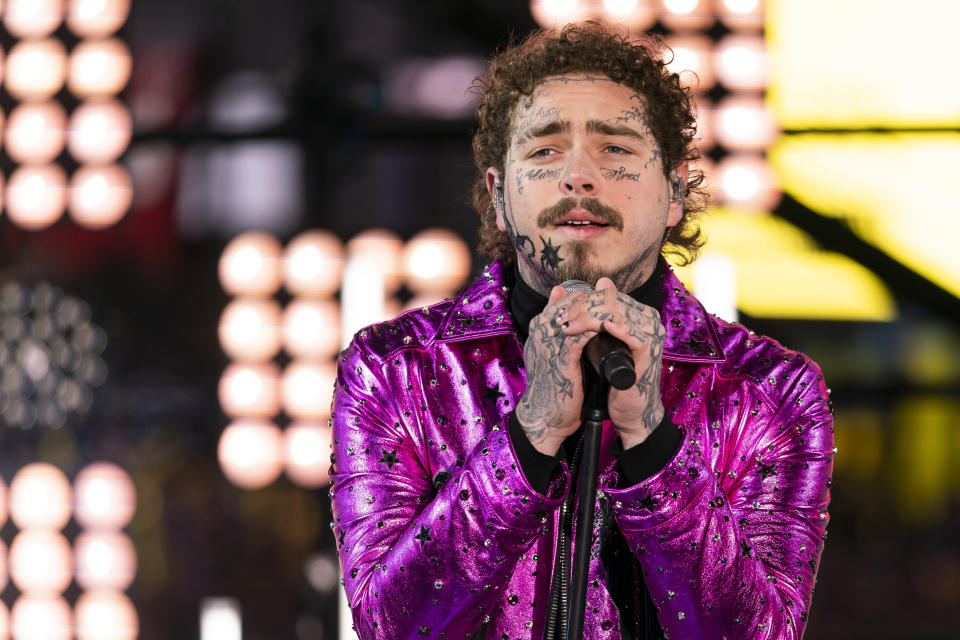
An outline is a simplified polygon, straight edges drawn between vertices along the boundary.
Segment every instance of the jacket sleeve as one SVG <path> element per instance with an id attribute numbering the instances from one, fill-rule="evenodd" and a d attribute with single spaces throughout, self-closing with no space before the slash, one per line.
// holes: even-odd
<path id="1" fill-rule="evenodd" d="M 753 415 L 754 402 L 739 402 L 731 421 L 735 437 L 748 427 L 754 435 L 750 445 L 745 438 L 731 437 L 730 449 L 711 465 L 707 457 L 706 442 L 695 420 L 685 434 L 679 450 L 667 466 L 636 486 L 607 491 L 619 525 L 639 561 L 662 626 L 672 638 L 704 638 L 799 639 L 803 634 L 826 529 L 833 450 L 832 417 L 819 369 L 806 358 L 789 391 L 774 404 L 763 422 Z"/>
<path id="2" fill-rule="evenodd" d="M 340 356 L 332 413 L 334 455 L 331 470 L 333 523 L 346 593 L 360 639 L 461 638 L 472 636 L 497 603 L 519 559 L 545 530 L 548 514 L 563 501 L 569 481 L 565 467 L 548 489 L 549 497 L 534 492 L 520 472 L 506 425 L 496 425 L 457 465 L 430 476 L 422 435 L 416 424 L 417 413 L 406 408 L 423 400 L 408 389 L 393 388 L 377 357 L 371 354 L 356 340 Z"/>

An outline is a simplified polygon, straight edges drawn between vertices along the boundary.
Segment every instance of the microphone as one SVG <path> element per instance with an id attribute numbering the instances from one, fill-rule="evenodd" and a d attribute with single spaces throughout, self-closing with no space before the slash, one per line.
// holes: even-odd
<path id="1" fill-rule="evenodd" d="M 636 377 L 633 358 L 629 349 L 623 341 L 605 332 L 601 331 L 588 342 L 584 349 L 584 357 L 598 374 L 604 378 L 611 386 L 619 390 L 625 390 L 635 383 Z M 568 280 L 561 284 L 568 294 L 581 291 L 591 292 L 596 289 L 586 282 L 579 280 Z"/>

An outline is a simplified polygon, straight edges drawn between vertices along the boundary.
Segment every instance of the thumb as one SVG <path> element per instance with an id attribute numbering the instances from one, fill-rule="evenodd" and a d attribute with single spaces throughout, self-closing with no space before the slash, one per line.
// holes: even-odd
<path id="1" fill-rule="evenodd" d="M 597 281 L 596 285 L 596 289 L 599 290 L 611 289 L 615 291 L 618 289 L 611 279 L 607 277 L 602 277 Z"/>
<path id="2" fill-rule="evenodd" d="M 557 285 L 551 291 L 547 304 L 549 305 L 564 297 L 566 293 L 565 289 L 561 286 Z"/>

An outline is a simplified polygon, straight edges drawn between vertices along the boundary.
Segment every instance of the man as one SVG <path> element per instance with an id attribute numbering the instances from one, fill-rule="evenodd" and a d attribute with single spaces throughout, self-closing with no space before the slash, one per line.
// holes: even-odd
<path id="1" fill-rule="evenodd" d="M 474 150 L 481 176 L 474 198 L 483 219 L 481 247 L 497 258 L 459 297 L 362 330 L 341 357 L 334 407 L 333 513 L 344 583 L 360 638 L 562 638 L 571 528 L 584 383 L 579 357 L 588 340 L 602 330 L 624 341 L 634 358 L 637 384 L 609 394 L 597 494 L 588 498 L 596 510 L 589 569 L 584 638 L 800 638 L 804 627 L 826 528 L 833 449 L 831 416 L 820 370 L 804 356 L 708 315 L 669 270 L 660 254 L 672 251 L 692 259 L 700 243 L 691 213 L 703 208 L 699 176 L 689 170 L 695 131 L 690 99 L 655 51 L 589 23 L 536 34 L 495 58 L 485 79 Z M 568 293 L 558 284 L 573 277 L 597 286 L 593 292 Z"/>

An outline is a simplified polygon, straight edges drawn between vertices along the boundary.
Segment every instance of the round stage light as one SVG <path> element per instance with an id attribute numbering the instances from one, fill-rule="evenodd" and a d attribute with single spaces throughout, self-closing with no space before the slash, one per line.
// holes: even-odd
<path id="1" fill-rule="evenodd" d="M 285 284 L 287 291 L 295 295 L 314 296 L 328 296 L 336 292 L 340 285 L 344 264 L 344 254 L 343 243 L 334 235 L 326 231 L 312 230 L 300 234 L 288 243 L 285 254 L 284 267 Z"/>
<path id="2" fill-rule="evenodd" d="M 129 475 L 118 465 L 107 462 L 96 462 L 88 465 L 81 470 L 74 481 L 75 509 L 76 520 L 82 527 L 93 531 L 120 530 L 130 522 L 136 509 L 136 489 Z"/>
<path id="3" fill-rule="evenodd" d="M 294 417 L 314 418 L 329 415 L 334 385 L 336 378 L 336 366 L 332 363 L 309 363 L 294 361 L 285 370 L 282 377 L 281 388 L 283 407 L 287 415 Z"/>
<path id="4" fill-rule="evenodd" d="M 271 235 L 259 232 L 248 232 L 238 236 L 228 243 L 221 256 L 218 267 L 220 282 L 226 292 L 235 295 L 271 295 L 277 291 L 280 285 L 282 248 L 279 242 Z"/>
<path id="5" fill-rule="evenodd" d="M 767 59 L 768 55 L 762 36 L 734 34 L 726 37 L 719 43 L 716 55 L 716 70 L 719 81 L 726 87 L 732 89 L 761 89 L 767 86 Z"/>
<path id="6" fill-rule="evenodd" d="M 444 229 L 427 229 L 413 236 L 406 244 L 401 258 L 408 288 L 415 293 L 432 292 L 454 293 L 466 279 L 470 270 L 470 252 L 465 242 L 454 233 Z"/>
<path id="7" fill-rule="evenodd" d="M 606 20 L 616 25 L 622 25 L 634 32 L 645 31 L 657 21 L 657 10 L 653 3 L 647 0 L 604 0 L 602 5 Z"/>
<path id="8" fill-rule="evenodd" d="M 717 166 L 715 179 L 718 199 L 730 206 L 746 209 L 764 211 L 772 211 L 779 202 L 782 196 L 775 175 L 766 160 L 760 156 L 744 154 L 736 154 L 725 157 Z"/>
<path id="9" fill-rule="evenodd" d="M 386 294 L 393 294 L 402 284 L 401 254 L 403 249 L 403 242 L 395 233 L 382 229 L 369 229 L 353 237 L 346 245 L 348 259 L 359 258 L 372 264 L 383 275 Z"/>
<path id="10" fill-rule="evenodd" d="M 12 608 L 10 616 L 11 637 L 15 640 L 71 640 L 73 636 L 73 616 L 70 607 L 62 597 L 26 594 L 17 599 Z"/>
<path id="11" fill-rule="evenodd" d="M 284 454 L 286 475 L 297 485 L 310 488 L 328 485 L 331 449 L 331 429 L 328 425 L 296 423 L 289 426 L 284 433 Z"/>
<path id="12" fill-rule="evenodd" d="M 10 614 L 6 604 L 0 601 L 0 640 L 9 640 L 11 631 L 10 626 Z"/>
<path id="13" fill-rule="evenodd" d="M 769 147 L 779 135 L 780 131 L 773 114 L 759 97 L 737 96 L 730 96 L 720 102 L 715 111 L 716 136 L 720 144 L 731 149 L 763 149 Z"/>
<path id="14" fill-rule="evenodd" d="M 72 50 L 70 56 L 67 86 L 74 95 L 83 98 L 94 96 L 111 96 L 117 94 L 126 86 L 131 74 L 131 57 L 127 46 L 119 39 L 109 39 L 105 40 L 84 40 Z"/>
<path id="15" fill-rule="evenodd" d="M 274 481 L 283 469 L 282 435 L 279 429 L 271 423 L 246 419 L 233 422 L 222 433 L 218 447 L 218 458 L 225 476 L 235 485 L 248 489 L 262 488 Z"/>
<path id="16" fill-rule="evenodd" d="M 731 29 L 737 31 L 762 31 L 764 23 L 764 8 L 762 0 L 721 0 L 717 12 L 722 23 Z"/>
<path id="17" fill-rule="evenodd" d="M 133 544 L 127 536 L 118 532 L 85 533 L 78 536 L 75 545 L 76 569 L 76 579 L 80 587 L 88 591 L 102 590 L 116 592 L 122 592 L 130 586 L 136 574 L 137 558 Z"/>
<path id="18" fill-rule="evenodd" d="M 8 492 L 6 483 L 0 477 L 0 529 L 5 524 L 8 516 Z M 6 370 L 6 366 L 3 362 L 4 358 L 0 355 L 0 366 L 3 366 Z M 0 353 L 5 350 L 0 349 Z M 2 587 L 0 587 L 0 592 L 2 592 Z"/>
<path id="19" fill-rule="evenodd" d="M 225 369 L 218 386 L 218 395 L 222 409 L 227 415 L 235 417 L 246 416 L 262 416 L 266 417 L 276 415 L 280 409 L 278 396 L 279 370 L 272 363 L 262 364 L 232 363 Z"/>
<path id="20" fill-rule="evenodd" d="M 714 122 L 714 108 L 708 97 L 702 94 L 697 96 L 695 100 L 697 132 L 695 140 L 698 148 L 703 151 L 713 146 L 716 140 Z"/>
<path id="21" fill-rule="evenodd" d="M 713 42 L 706 37 L 700 36 L 683 35 L 667 38 L 666 43 L 670 50 L 665 53 L 668 70 L 679 75 L 681 83 L 694 91 L 700 91 L 712 88 L 715 84 L 715 74 L 713 66 Z"/>
<path id="22" fill-rule="evenodd" d="M 90 592 L 81 594 L 77 601 L 75 609 L 75 620 L 77 640 L 137 640 L 139 627 L 137 612 L 128 597 L 120 593 L 108 592 Z"/>
<path id="23" fill-rule="evenodd" d="M 660 19 L 663 24 L 675 32 L 702 30 L 713 24 L 715 20 L 709 0 L 663 0 L 664 12 L 660 15 Z"/>
<path id="24" fill-rule="evenodd" d="M 69 0 L 69 7 L 66 19 L 68 27 L 77 35 L 83 38 L 101 38 L 110 36 L 122 26 L 128 17 L 130 9 L 130 0 Z"/>
<path id="25" fill-rule="evenodd" d="M 4 81 L 6 87 L 11 95 L 18 100 L 42 100 L 49 99 L 63 87 L 67 72 L 67 62 L 65 48 L 59 40 L 50 38 L 45 40 L 22 41 L 13 46 L 7 56 Z"/>
<path id="26" fill-rule="evenodd" d="M 63 19 L 63 0 L 7 0 L 3 20 L 4 25 L 11 35 L 21 39 L 33 39 L 46 37 L 55 31 Z"/>
<path id="27" fill-rule="evenodd" d="M 83 163 L 102 164 L 113 162 L 127 150 L 132 136 L 132 120 L 128 109 L 117 100 L 90 100 L 82 104 L 74 110 L 70 117 L 67 134 L 67 149 L 76 160 Z"/>
<path id="28" fill-rule="evenodd" d="M 589 11 L 584 2 L 576 0 L 531 0 L 530 11 L 533 18 L 541 27 L 552 28 L 575 22 L 581 21 L 589 17 Z"/>
<path id="29" fill-rule="evenodd" d="M 341 313 L 339 303 L 331 300 L 295 299 L 284 309 L 282 322 L 285 350 L 294 358 L 306 360 L 325 360 L 334 356 L 339 350 L 341 343 Z"/>
<path id="30" fill-rule="evenodd" d="M 39 167 L 23 166 L 14 171 L 6 187 L 5 199 L 7 212 L 12 222 L 26 230 L 38 230 L 48 227 L 62 216 L 66 203 L 66 174 L 57 164 Z"/>
<path id="31" fill-rule="evenodd" d="M 117 223 L 129 211 L 133 198 L 133 186 L 129 173 L 122 165 L 111 165 L 104 167 L 81 167 L 74 173 L 71 181 L 68 207 L 71 218 L 80 226 L 91 229 L 101 229 Z"/>
<path id="32" fill-rule="evenodd" d="M 0 593 L 6 588 L 9 579 L 7 545 L 0 539 Z M 0 640 L 4 638 L 2 631 L 0 631 Z"/>
<path id="33" fill-rule="evenodd" d="M 71 548 L 63 535 L 54 531 L 29 529 L 18 533 L 11 543 L 9 557 L 9 570 L 11 579 L 21 592 L 53 595 L 62 593 L 72 581 L 73 567 Z"/>
<path id="34" fill-rule="evenodd" d="M 27 465 L 18 471 L 11 482 L 9 492 L 9 508 L 12 521 L 21 529 L 42 529 L 59 530 L 67 523 L 71 515 L 73 498 L 70 483 L 60 469 L 48 463 L 38 462 Z"/>
<path id="35" fill-rule="evenodd" d="M 16 163 L 37 164 L 45 164 L 54 160 L 63 150 L 65 142 L 66 114 L 62 106 L 55 102 L 29 102 L 20 104 L 11 111 L 5 126 L 5 146 L 8 154 Z"/>
<path id="36" fill-rule="evenodd" d="M 225 353 L 233 359 L 246 362 L 263 362 L 271 359 L 279 352 L 281 344 L 281 313 L 279 305 L 273 299 L 245 298 L 238 298 L 229 303 L 220 317 L 218 333 L 220 343 Z"/>

